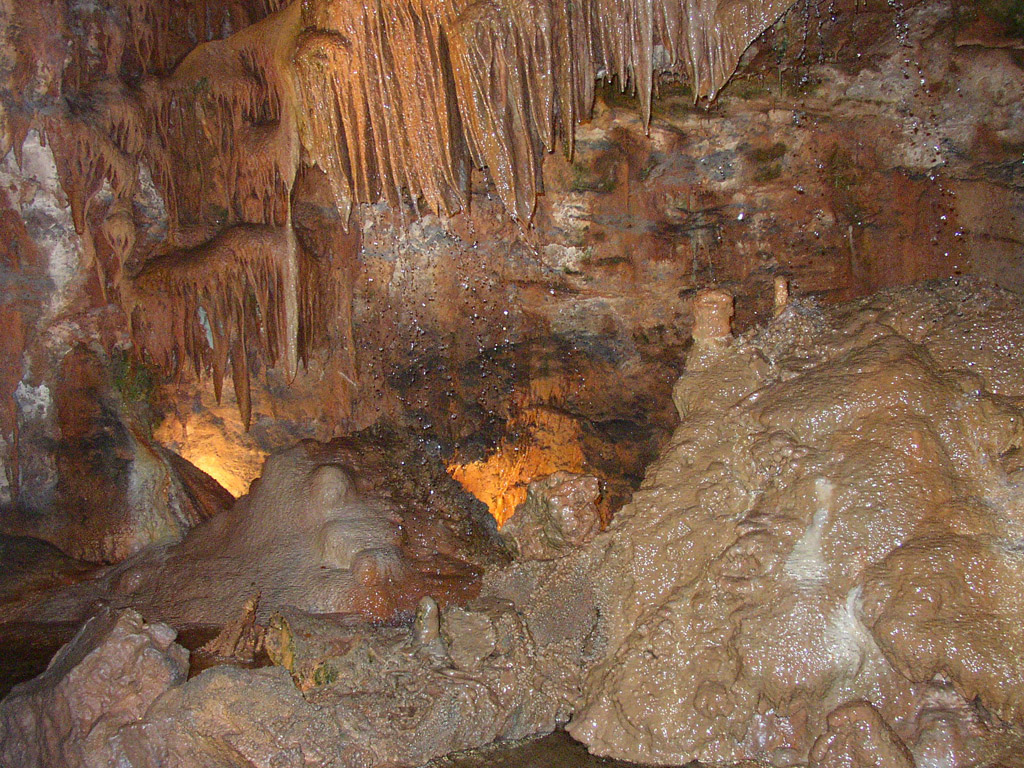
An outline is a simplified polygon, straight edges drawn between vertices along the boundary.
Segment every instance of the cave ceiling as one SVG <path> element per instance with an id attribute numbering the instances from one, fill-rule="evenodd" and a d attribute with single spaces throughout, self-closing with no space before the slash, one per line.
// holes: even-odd
<path id="1" fill-rule="evenodd" d="M 510 217 L 529 227 L 542 186 L 541 159 L 558 148 L 571 156 L 577 124 L 591 113 L 596 83 L 603 79 L 636 96 L 643 122 L 648 123 L 658 75 L 670 72 L 689 81 L 694 100 L 712 99 L 731 75 L 744 49 L 788 7 L 790 0 L 623 0 L 479 2 L 460 0 L 405 0 L 369 3 L 322 0 L 284 5 L 276 0 L 234 3 L 119 0 L 96 4 L 6 2 L 3 12 L 2 150 L 18 153 L 30 130 L 50 144 L 76 229 L 104 294 L 111 291 L 130 319 L 133 342 L 168 373 L 185 366 L 212 373 L 217 394 L 230 374 L 244 419 L 249 420 L 249 370 L 263 362 L 293 372 L 325 334 L 327 316 L 350 326 L 351 267 L 326 266 L 296 236 L 292 209 L 301 176 L 313 174 L 329 191 L 328 216 L 347 231 L 354 204 L 382 201 L 447 215 L 467 209 L 472 174 L 483 172 Z M 140 191 L 154 201 L 150 211 L 139 212 Z M 356 376 L 351 359 L 344 375 Z M 351 345 L 351 327 L 340 334 Z"/>

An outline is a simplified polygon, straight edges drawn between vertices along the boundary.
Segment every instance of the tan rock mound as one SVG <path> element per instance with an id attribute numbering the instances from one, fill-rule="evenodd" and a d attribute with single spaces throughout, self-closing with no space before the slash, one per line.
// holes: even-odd
<path id="1" fill-rule="evenodd" d="M 267 459 L 262 477 L 254 483 L 251 492 L 228 511 L 199 526 L 179 545 L 150 551 L 114 570 L 106 578 L 109 598 L 172 622 L 218 624 L 242 612 L 245 602 L 258 593 L 261 620 L 285 605 L 316 613 L 359 613 L 371 619 L 387 620 L 400 611 L 411 615 L 423 595 L 472 597 L 479 589 L 478 569 L 471 563 L 449 556 L 454 538 L 443 521 L 424 513 L 407 524 L 405 515 L 414 513 L 371 485 L 369 475 L 356 473 L 345 446 L 308 441 Z M 501 552 L 493 529 L 476 531 L 477 546 L 485 549 L 490 534 L 492 552 Z M 467 517 L 457 521 L 471 539 L 475 518 Z"/>
<path id="2" fill-rule="evenodd" d="M 0 765 L 28 767 L 92 765 L 88 757 L 108 751 L 108 743 L 122 726 L 138 721 L 161 694 L 184 681 L 188 670 L 188 651 L 173 642 L 177 633 L 168 626 L 157 623 L 148 624 L 134 611 L 120 612 L 104 611 L 84 625 L 74 639 L 62 648 L 43 675 L 15 687 L 0 704 Z"/>
<path id="3" fill-rule="evenodd" d="M 1024 566 L 1019 550 L 1024 521 L 1024 489 L 1016 472 L 1022 437 L 1020 370 L 1007 343 L 1021 349 L 1024 315 L 1019 298 L 984 286 L 951 283 L 921 286 L 829 311 L 792 305 L 769 327 L 721 347 L 695 350 L 673 397 L 684 419 L 665 454 L 651 467 L 640 491 L 595 544 L 605 552 L 595 571 L 608 649 L 588 675 L 582 704 L 569 729 L 595 753 L 644 762 L 763 760 L 777 765 L 805 759 L 819 734 L 834 733 L 815 759 L 823 765 L 861 765 L 849 750 L 893 750 L 901 738 L 914 750 L 925 698 L 935 685 L 948 681 L 955 696 L 1011 723 L 1022 724 L 1020 659 L 1024 640 L 1020 589 Z M 825 713 L 858 700 L 895 735 L 876 729 L 878 745 L 852 745 L 851 725 Z M 1001 327 L 993 329 L 985 307 L 995 312 Z"/>

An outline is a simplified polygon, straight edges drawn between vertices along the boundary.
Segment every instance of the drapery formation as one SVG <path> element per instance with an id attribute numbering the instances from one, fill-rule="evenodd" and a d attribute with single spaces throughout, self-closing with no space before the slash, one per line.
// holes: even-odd
<path id="1" fill-rule="evenodd" d="M 331 180 L 339 208 L 344 212 L 354 203 L 398 199 L 404 190 L 437 211 L 450 213 L 465 208 L 470 167 L 485 168 L 509 214 L 528 223 L 540 188 L 540 164 L 543 151 L 553 151 L 559 140 L 570 153 L 575 125 L 590 112 L 596 78 L 613 79 L 637 96 L 647 122 L 657 72 L 670 70 L 688 76 L 696 98 L 713 98 L 732 73 L 743 50 L 791 4 L 791 0 L 519 0 L 316 0 L 303 4 L 302 26 L 293 63 L 302 98 L 299 127 L 308 162 L 321 166 Z"/>

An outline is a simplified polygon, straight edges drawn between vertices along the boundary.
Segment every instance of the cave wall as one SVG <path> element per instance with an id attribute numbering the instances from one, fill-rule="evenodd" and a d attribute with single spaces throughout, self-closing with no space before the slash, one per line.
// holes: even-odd
<path id="1" fill-rule="evenodd" d="M 556 152 L 545 157 L 543 187 L 531 227 L 525 230 L 504 214 L 503 203 L 483 177 L 475 180 L 467 216 L 418 215 L 412 205 L 361 207 L 360 247 L 352 299 L 358 375 L 350 412 L 310 408 L 312 402 L 333 402 L 330 360 L 318 361 L 289 388 L 271 373 L 250 434 L 252 449 L 278 446 L 283 422 L 322 437 L 392 414 L 471 461 L 496 449 L 503 433 L 543 407 L 582 423 L 587 464 L 592 472 L 623 463 L 637 476 L 675 422 L 667 399 L 689 340 L 693 296 L 700 287 L 720 284 L 736 296 L 736 326 L 743 329 L 771 317 L 775 277 L 788 278 L 793 294 L 832 303 L 922 279 L 972 273 L 1021 291 L 1022 207 L 1018 92 L 1021 87 L 1020 40 L 977 8 L 925 2 L 899 9 L 880 3 L 854 8 L 799 6 L 756 41 L 715 103 L 695 105 L 684 81 L 665 79 L 647 128 L 635 101 L 611 86 L 598 89 L 592 119 L 578 127 L 572 160 Z M 174 424 L 181 445 L 211 419 L 196 413 Z M 216 418 L 231 421 L 231 407 L 224 407 Z M 204 408 L 214 402 L 207 387 Z"/>
<path id="2" fill-rule="evenodd" d="M 688 341 L 697 288 L 720 284 L 736 295 L 736 324 L 744 328 L 771 315 L 773 280 L 784 276 L 795 294 L 836 301 L 919 279 L 971 272 L 1020 291 L 1024 228 L 1021 38 L 997 5 L 928 2 L 799 4 L 753 43 L 727 86 L 702 84 L 685 65 L 654 80 L 649 122 L 645 98 L 620 93 L 625 76 L 597 88 L 593 116 L 575 128 L 572 155 L 544 151 L 530 181 L 541 193 L 528 213 L 500 171 L 466 173 L 457 206 L 411 182 L 391 193 L 350 190 L 354 210 L 339 212 L 338 182 L 286 125 L 303 95 L 279 90 L 289 57 L 281 45 L 257 61 L 241 51 L 271 49 L 295 29 L 275 4 L 185 4 L 185 25 L 169 25 L 170 5 L 127 3 L 85 9 L 59 3 L 41 25 L 47 6 L 25 2 L 3 8 L 7 85 L 3 101 L 5 233 L 4 352 L 0 500 L 41 510 L 53 505 L 54 445 L 64 438 L 53 407 L 63 358 L 79 343 L 109 361 L 142 348 L 138 362 L 154 385 L 120 394 L 141 399 L 155 438 L 215 473 L 238 495 L 256 474 L 264 454 L 302 437 L 327 438 L 390 417 L 421 433 L 427 446 L 461 462 L 486 457 L 510 431 L 528 432 L 545 411 L 576 422 L 587 468 L 617 483 L 613 495 L 626 496 L 675 423 L 668 395 Z M 113 145 L 87 152 L 99 126 Z"/>

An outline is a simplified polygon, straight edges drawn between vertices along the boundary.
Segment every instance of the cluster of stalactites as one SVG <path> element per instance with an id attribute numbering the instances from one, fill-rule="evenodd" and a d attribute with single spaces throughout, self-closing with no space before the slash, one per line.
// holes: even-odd
<path id="1" fill-rule="evenodd" d="M 129 37 L 135 54 L 144 72 L 163 73 L 181 57 L 180 45 L 172 45 L 175 36 L 191 41 L 193 45 L 227 37 L 278 10 L 286 4 L 286 0 L 240 0 L 236 2 L 224 2 L 220 0 L 121 0 Z"/>
<path id="2" fill-rule="evenodd" d="M 292 228 L 261 225 L 235 225 L 197 248 L 165 253 L 151 260 L 132 283 L 130 296 L 132 335 L 158 365 L 169 371 L 179 370 L 184 363 L 191 363 L 197 376 L 211 370 L 216 397 L 220 399 L 223 380 L 229 368 L 241 416 L 248 427 L 251 414 L 249 375 L 251 355 L 258 349 L 269 366 L 282 361 L 287 371 L 294 372 L 297 363 L 300 313 L 299 256 Z"/>
<path id="3" fill-rule="evenodd" d="M 105 182 L 113 195 L 100 224 L 114 267 L 106 276 L 118 285 L 133 320 L 136 342 L 168 370 L 190 363 L 199 374 L 212 369 L 218 397 L 229 364 L 245 419 L 249 413 L 248 372 L 257 347 L 265 364 L 285 360 L 289 371 L 324 334 L 326 312 L 335 313 L 351 346 L 351 309 L 331 294 L 339 285 L 317 278 L 326 268 L 299 252 L 291 225 L 291 191 L 301 163 L 324 170 L 345 222 L 354 203 L 401 200 L 406 194 L 441 213 L 466 208 L 471 168 L 486 169 L 509 214 L 523 223 L 530 221 L 541 184 L 541 159 L 559 143 L 571 154 L 575 126 L 591 109 L 596 80 L 604 77 L 637 94 L 647 122 L 656 71 L 673 70 L 690 75 L 696 97 L 711 96 L 728 79 L 743 49 L 786 8 L 787 0 L 606 0 L 305 0 L 285 5 L 283 0 L 185 0 L 123 0 L 123 16 L 95 16 L 96 28 L 110 49 L 96 59 L 80 51 L 62 75 L 71 89 L 47 124 L 78 231 L 88 230 L 91 202 Z M 168 241 L 135 279 L 121 279 L 125 266 L 138 244 L 132 205 L 141 167 L 148 167 L 167 208 Z M 132 87 L 117 82 L 118 71 L 160 75 L 193 43 L 204 40 L 167 77 L 151 77 Z M 8 139 L 15 145 L 25 129 L 9 109 Z M 224 39 L 215 39 L 280 6 L 281 11 Z M 103 26 L 114 17 L 128 19 L 127 29 Z M 51 39 L 39 30 L 37 44 L 48 51 Z M 168 25 L 184 18 L 186 30 Z"/>
<path id="4" fill-rule="evenodd" d="M 199 377 L 209 369 L 218 401 L 229 366 L 239 407 L 247 425 L 251 415 L 249 372 L 252 365 L 282 365 L 290 378 L 317 338 L 324 320 L 317 324 L 309 307 L 321 307 L 320 293 L 340 290 L 331 280 L 301 280 L 311 269 L 296 240 L 290 216 L 290 198 L 298 167 L 298 149 L 290 78 L 284 68 L 290 46 L 287 31 L 296 27 L 297 10 L 249 28 L 228 40 L 210 43 L 189 54 L 171 78 L 150 84 L 147 94 L 152 131 L 146 158 L 166 202 L 170 235 L 160 255 L 149 259 L 124 292 L 131 311 L 133 339 L 163 370 L 174 371 L 189 362 Z"/>
<path id="5" fill-rule="evenodd" d="M 466 206 L 470 166 L 486 169 L 508 212 L 523 222 L 531 220 L 540 183 L 541 154 L 553 151 L 558 140 L 570 154 L 575 124 L 590 112 L 596 78 L 612 79 L 638 96 L 646 124 L 657 71 L 677 71 L 689 76 L 696 98 L 713 96 L 731 75 L 744 49 L 790 5 L 792 0 L 566 0 L 378 0 L 356 3 L 345 0 L 312 0 L 303 4 L 303 30 L 293 57 L 302 100 L 300 136 L 309 161 L 327 172 L 343 215 L 357 202 L 397 201 L 404 190 L 438 212 L 451 212 Z"/>
<path id="6" fill-rule="evenodd" d="M 152 137 L 147 159 L 166 203 L 170 230 L 175 231 L 210 220 L 212 210 L 220 211 L 218 225 L 234 222 L 286 225 L 288 200 L 297 162 L 294 129 L 286 124 L 291 119 L 279 85 L 281 78 L 268 54 L 255 45 L 238 50 L 219 42 L 204 47 L 200 63 L 186 60 L 187 70 L 151 88 L 148 97 Z"/>

